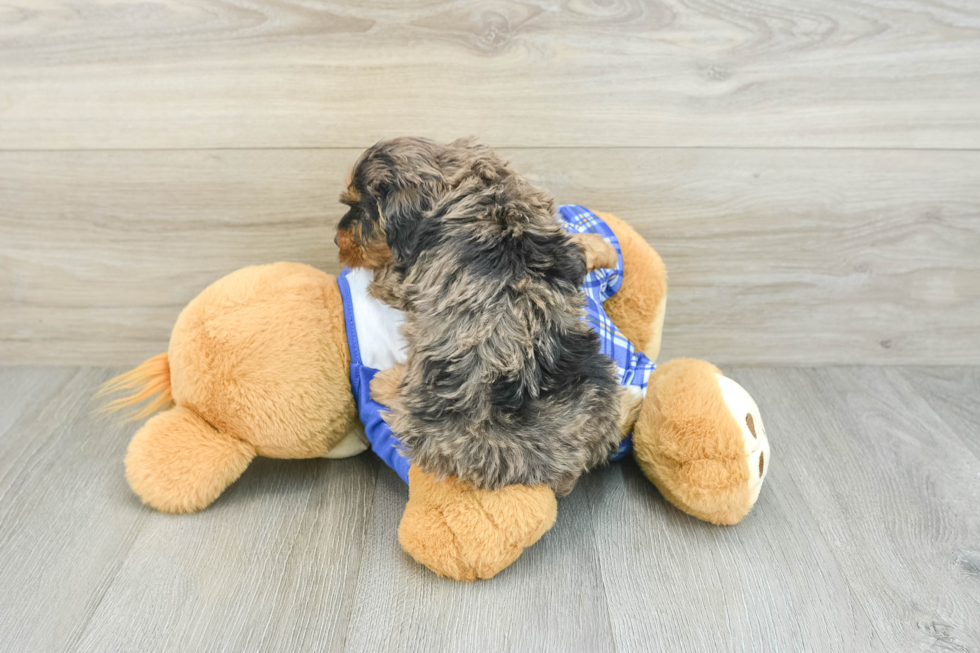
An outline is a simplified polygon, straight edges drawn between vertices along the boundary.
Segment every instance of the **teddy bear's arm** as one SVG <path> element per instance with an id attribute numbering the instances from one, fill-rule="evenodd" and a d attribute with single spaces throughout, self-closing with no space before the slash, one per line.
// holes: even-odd
<path id="1" fill-rule="evenodd" d="M 610 214 L 596 212 L 615 234 L 620 246 L 624 263 L 623 282 L 619 291 L 605 302 L 604 307 L 608 315 L 627 338 L 650 359 L 655 361 L 659 355 L 667 295 L 667 275 L 665 265 L 657 253 L 630 225 Z"/>
<path id="2" fill-rule="evenodd" d="M 617 250 L 598 233 L 573 233 L 569 236 L 582 250 L 586 259 L 586 272 L 601 268 L 615 268 L 618 262 Z"/>

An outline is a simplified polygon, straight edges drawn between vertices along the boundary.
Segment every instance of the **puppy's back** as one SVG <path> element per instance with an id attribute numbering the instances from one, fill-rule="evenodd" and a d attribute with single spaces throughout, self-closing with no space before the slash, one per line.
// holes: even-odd
<path id="1" fill-rule="evenodd" d="M 556 220 L 553 200 L 491 156 L 475 162 L 476 172 L 448 193 L 419 228 L 417 253 L 404 269 L 404 291 L 411 308 L 404 327 L 410 350 L 400 399 L 392 409 L 391 423 L 417 464 L 427 471 L 456 476 L 477 486 L 492 489 L 511 484 L 547 484 L 561 494 L 568 491 L 582 472 L 606 460 L 618 444 L 619 389 L 612 362 L 600 353 L 598 338 L 585 321 L 580 287 L 585 273 L 585 257 Z"/>

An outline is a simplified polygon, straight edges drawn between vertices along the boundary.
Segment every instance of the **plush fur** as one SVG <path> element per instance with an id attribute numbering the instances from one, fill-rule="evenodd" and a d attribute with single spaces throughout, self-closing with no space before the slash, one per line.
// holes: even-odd
<path id="1" fill-rule="evenodd" d="M 634 429 L 635 457 L 645 474 L 669 501 L 682 510 L 708 522 L 726 525 L 735 524 L 749 512 L 755 501 L 749 486 L 749 474 L 762 475 L 763 469 L 750 469 L 741 429 L 719 392 L 719 370 L 708 362 L 692 359 L 675 359 L 659 366 L 651 377 L 648 395 Z"/>
<path id="2" fill-rule="evenodd" d="M 98 399 L 107 395 L 125 391 L 135 391 L 132 395 L 118 398 L 103 405 L 97 412 L 102 414 L 111 413 L 127 408 L 151 398 L 151 400 L 140 408 L 135 410 L 127 417 L 126 421 L 135 421 L 149 416 L 161 409 L 168 408 L 173 405 L 170 381 L 169 359 L 166 353 L 161 353 L 149 359 L 137 367 L 106 382 L 92 398 Z"/>
<path id="3" fill-rule="evenodd" d="M 514 484 L 546 484 L 559 494 L 568 493 L 581 473 L 604 462 L 619 443 L 620 391 L 611 361 L 600 353 L 598 338 L 585 320 L 580 286 L 586 271 L 586 253 L 557 222 L 553 198 L 526 182 L 489 149 L 460 140 L 447 146 L 425 140 L 404 138 L 381 142 L 366 151 L 353 169 L 351 184 L 341 198 L 352 207 L 337 227 L 342 262 L 375 268 L 372 295 L 406 312 L 404 332 L 409 350 L 397 400 L 392 401 L 389 422 L 405 446 L 414 464 L 440 477 L 454 476 L 479 488 L 495 489 Z M 589 247 L 591 258 L 598 261 L 605 254 L 601 249 Z"/>
<path id="4" fill-rule="evenodd" d="M 415 559 L 440 575 L 466 581 L 492 577 L 519 557 L 523 550 L 534 543 L 551 528 L 556 518 L 557 504 L 554 493 L 545 486 L 509 486 L 496 491 L 481 490 L 454 478 L 438 479 L 413 465 L 409 471 L 409 499 L 399 530 L 399 542 Z"/>
<path id="5" fill-rule="evenodd" d="M 115 410 L 159 391 L 159 405 L 177 404 L 147 421 L 131 441 L 125 471 L 133 490 L 150 506 L 170 513 L 202 510 L 233 482 L 255 454 L 295 459 L 323 455 L 344 439 L 357 419 L 348 378 L 350 364 L 339 289 L 333 277 L 303 265 L 281 263 L 239 270 L 212 284 L 185 308 L 173 331 L 169 350 L 124 376 L 114 387 L 136 393 L 113 404 Z M 714 367 L 704 362 L 680 360 L 658 365 L 634 429 L 635 455 L 647 477 L 681 510 L 711 522 L 730 524 L 742 518 L 755 503 L 764 472 L 772 465 L 769 453 L 750 458 L 745 442 L 766 436 L 760 416 L 727 409 Z M 461 580 L 492 577 L 546 532 L 554 521 L 556 502 L 548 486 L 510 486 L 491 493 L 450 477 L 441 480 L 414 467 L 409 474 L 409 498 L 398 534 L 404 550 L 437 573 Z M 638 345 L 659 339 L 658 309 L 666 290 L 662 264 L 656 253 L 622 222 L 604 215 L 621 242 L 626 270 L 641 277 L 634 284 L 628 271 L 621 293 L 605 304 L 610 317 Z M 321 471 L 332 474 L 333 464 L 324 460 Z"/>
<path id="6" fill-rule="evenodd" d="M 619 291 L 604 304 L 604 309 L 619 329 L 635 346 L 652 360 L 657 360 L 661 345 L 661 339 L 667 296 L 667 277 L 666 268 L 661 258 L 642 237 L 629 225 L 615 216 L 607 213 L 596 213 L 615 233 L 620 245 L 624 263 L 623 284 Z"/>
<path id="7" fill-rule="evenodd" d="M 240 269 L 211 285 L 183 309 L 173 330 L 169 350 L 105 385 L 103 392 L 142 386 L 134 395 L 108 404 L 108 411 L 118 410 L 156 392 L 161 393 L 147 408 L 177 405 L 147 421 L 132 440 L 126 460 L 127 476 L 135 492 L 156 509 L 167 512 L 188 512 L 203 509 L 234 481 L 255 455 L 278 458 L 308 458 L 326 455 L 358 422 L 349 381 L 350 357 L 346 342 L 342 301 L 336 279 L 311 267 L 290 262 Z"/>
<path id="8" fill-rule="evenodd" d="M 125 462 L 127 479 L 132 489 L 148 504 L 161 511 L 171 513 L 186 513 L 198 511 L 210 504 L 232 483 L 242 474 L 256 454 L 254 447 L 249 443 L 219 431 L 209 424 L 195 412 L 183 406 L 179 406 L 153 416 L 139 431 L 130 443 Z"/>

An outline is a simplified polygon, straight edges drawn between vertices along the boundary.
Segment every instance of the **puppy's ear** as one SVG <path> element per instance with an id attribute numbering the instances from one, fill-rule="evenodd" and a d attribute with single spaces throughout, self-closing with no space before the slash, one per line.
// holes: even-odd
<path id="1" fill-rule="evenodd" d="M 418 245 L 421 232 L 420 226 L 426 209 L 422 196 L 417 190 L 409 188 L 394 191 L 378 202 L 380 220 L 387 244 L 398 266 L 404 269 L 412 266 L 420 253 Z"/>

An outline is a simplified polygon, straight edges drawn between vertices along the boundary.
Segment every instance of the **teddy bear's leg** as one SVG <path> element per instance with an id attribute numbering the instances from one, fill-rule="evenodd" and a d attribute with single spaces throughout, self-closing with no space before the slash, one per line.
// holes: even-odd
<path id="1" fill-rule="evenodd" d="M 670 502 L 691 515 L 716 524 L 736 524 L 750 511 L 756 500 L 771 462 L 769 445 L 758 408 L 747 392 L 708 362 L 690 359 L 677 359 L 658 366 L 651 376 L 645 401 L 634 429 L 634 454 L 644 473 Z"/>
<path id="2" fill-rule="evenodd" d="M 399 395 L 399 387 L 404 374 L 405 364 L 398 364 L 393 367 L 379 371 L 372 379 L 370 383 L 370 395 L 373 400 L 385 406 L 391 406 L 394 401 L 396 401 Z"/>
<path id="3" fill-rule="evenodd" d="M 516 560 L 524 549 L 534 544 L 555 522 L 557 505 L 554 493 L 545 486 L 509 486 L 496 491 L 479 490 L 454 478 L 440 480 L 412 465 L 409 472 L 410 497 L 399 530 L 399 539 L 404 549 L 416 560 L 441 576 L 463 581 L 490 578 Z"/>
<path id="4" fill-rule="evenodd" d="M 615 233 L 620 245 L 624 263 L 623 284 L 619 291 L 603 305 L 613 322 L 636 347 L 652 360 L 656 360 L 660 349 L 667 294 L 667 280 L 666 269 L 659 255 L 632 227 L 611 214 L 597 213 Z"/>
<path id="5" fill-rule="evenodd" d="M 255 455 L 252 445 L 218 431 L 196 413 L 181 405 L 154 416 L 137 432 L 130 444 L 125 462 L 127 479 L 134 492 L 146 503 L 158 510 L 171 513 L 186 513 L 201 510 L 210 504 L 232 483 L 240 476 Z"/>

